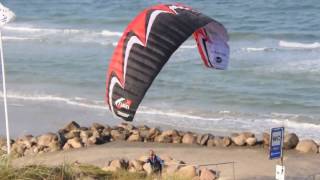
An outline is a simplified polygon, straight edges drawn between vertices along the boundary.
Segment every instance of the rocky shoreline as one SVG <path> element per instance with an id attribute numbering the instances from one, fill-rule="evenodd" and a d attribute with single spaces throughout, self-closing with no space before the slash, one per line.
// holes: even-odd
<path id="1" fill-rule="evenodd" d="M 79 148 L 108 143 L 114 141 L 143 142 L 169 143 L 196 144 L 200 146 L 215 147 L 249 147 L 255 147 L 268 148 L 270 135 L 267 133 L 263 133 L 261 139 L 257 138 L 256 134 L 250 132 L 234 133 L 229 136 L 216 136 L 208 133 L 202 134 L 191 132 L 186 132 L 173 129 L 167 130 L 162 130 L 158 128 L 151 127 L 145 126 L 147 125 L 136 126 L 126 123 L 122 123 L 113 127 L 96 123 L 94 123 L 89 127 L 82 127 L 74 121 L 72 121 L 56 133 L 48 133 L 40 135 L 36 137 L 32 135 L 25 135 L 14 140 L 11 140 L 11 155 L 14 157 L 19 157 L 70 149 Z M 308 139 L 300 140 L 298 136 L 294 133 L 286 133 L 284 140 L 284 149 L 287 150 L 294 149 L 299 152 L 306 153 L 319 153 L 319 145 L 314 140 Z M 0 140 L 0 147 L 4 154 L 6 149 L 6 140 L 2 137 Z"/>

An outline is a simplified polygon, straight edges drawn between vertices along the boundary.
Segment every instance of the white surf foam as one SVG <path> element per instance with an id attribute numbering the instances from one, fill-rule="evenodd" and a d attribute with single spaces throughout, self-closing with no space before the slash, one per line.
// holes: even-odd
<path id="1" fill-rule="evenodd" d="M 107 107 L 103 105 L 93 103 L 89 103 L 78 101 L 76 100 L 86 100 L 83 98 L 76 97 L 73 99 L 50 95 L 26 95 L 15 93 L 8 93 L 7 96 L 10 99 L 22 100 L 33 101 L 55 102 L 61 102 L 71 105 L 89 108 L 94 109 L 107 109 Z M 3 97 L 3 93 L 1 91 L 0 93 L 0 97 Z"/>
<path id="2" fill-rule="evenodd" d="M 8 41 L 20 41 L 35 40 L 40 40 L 36 38 L 24 37 L 9 36 L 3 36 L 3 40 Z"/>
<path id="3" fill-rule="evenodd" d="M 243 51 L 252 52 L 267 51 L 271 51 L 276 50 L 274 48 L 266 47 L 249 47 L 245 48 L 240 49 Z"/>
<path id="4" fill-rule="evenodd" d="M 7 25 L 9 26 L 5 26 L 4 29 L 10 31 L 26 33 L 53 33 L 72 34 L 82 34 L 93 35 L 112 36 L 116 36 L 118 37 L 122 35 L 122 33 L 120 32 L 107 30 L 97 31 L 86 29 L 69 29 L 47 28 L 38 28 L 30 26 L 13 26 Z"/>
<path id="5" fill-rule="evenodd" d="M 104 36 L 120 36 L 118 37 L 122 36 L 122 33 L 120 32 L 115 32 L 107 30 L 104 30 L 100 33 Z"/>
<path id="6" fill-rule="evenodd" d="M 309 43 L 292 42 L 284 41 L 280 41 L 279 44 L 280 47 L 288 48 L 303 49 L 313 49 L 320 48 L 320 44 L 319 42 Z"/>

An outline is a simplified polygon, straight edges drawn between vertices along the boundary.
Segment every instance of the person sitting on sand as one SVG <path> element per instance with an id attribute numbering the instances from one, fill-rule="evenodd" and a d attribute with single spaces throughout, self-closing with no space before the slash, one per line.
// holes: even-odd
<path id="1" fill-rule="evenodd" d="M 146 163 L 150 163 L 153 175 L 154 174 L 156 174 L 161 176 L 163 165 L 163 160 L 161 160 L 161 158 L 155 154 L 153 150 L 150 150 L 149 153 L 149 157 L 146 162 Z"/>

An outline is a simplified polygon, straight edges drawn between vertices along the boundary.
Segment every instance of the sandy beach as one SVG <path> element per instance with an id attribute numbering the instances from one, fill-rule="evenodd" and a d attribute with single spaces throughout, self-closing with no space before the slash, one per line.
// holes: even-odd
<path id="1" fill-rule="evenodd" d="M 43 154 L 34 156 L 27 156 L 13 160 L 14 166 L 19 166 L 29 164 L 34 164 L 57 165 L 65 162 L 70 163 L 77 161 L 81 163 L 88 163 L 102 167 L 110 160 L 121 158 L 133 159 L 138 158 L 147 153 L 149 149 L 153 149 L 160 155 L 168 155 L 176 159 L 184 161 L 189 164 L 199 165 L 204 164 L 212 164 L 235 161 L 235 175 L 236 179 L 274 179 L 275 173 L 275 165 L 280 162 L 277 160 L 268 160 L 268 150 L 266 149 L 255 147 L 256 148 L 236 147 L 223 148 L 213 147 L 201 147 L 196 145 L 174 144 L 145 143 L 135 142 L 128 142 L 115 141 L 106 144 L 84 148 Z M 312 179 L 316 174 L 320 174 L 320 167 L 319 169 L 320 159 L 319 154 L 302 154 L 295 151 L 286 151 L 284 160 L 286 168 L 286 174 L 288 179 Z M 233 179 L 233 169 L 231 164 L 225 164 L 227 165 L 209 166 L 211 168 L 220 171 L 220 175 L 221 179 Z"/>

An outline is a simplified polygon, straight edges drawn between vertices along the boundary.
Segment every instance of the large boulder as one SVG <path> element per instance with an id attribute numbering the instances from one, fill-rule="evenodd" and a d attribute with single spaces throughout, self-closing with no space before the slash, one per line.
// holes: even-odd
<path id="1" fill-rule="evenodd" d="M 91 130 L 81 130 L 80 133 L 80 138 L 82 139 L 91 137 L 93 135 L 93 131 Z"/>
<path id="2" fill-rule="evenodd" d="M 64 138 L 66 140 L 71 139 L 76 137 L 80 137 L 81 130 L 80 129 L 76 129 L 74 130 L 68 131 L 64 133 L 60 133 Z"/>
<path id="3" fill-rule="evenodd" d="M 142 140 L 141 135 L 140 137 L 140 132 L 138 131 L 133 131 L 135 132 L 131 134 L 127 140 L 127 141 L 134 142 L 138 142 Z"/>
<path id="4" fill-rule="evenodd" d="M 236 136 L 233 136 L 231 137 L 232 141 L 235 145 L 242 146 L 244 146 L 246 143 L 246 137 L 244 135 L 240 135 L 240 134 Z"/>
<path id="5" fill-rule="evenodd" d="M 49 143 L 50 145 L 50 143 L 59 141 L 58 135 L 54 133 L 49 133 L 51 132 L 44 134 L 37 137 L 37 144 L 41 146 L 48 146 Z"/>
<path id="6" fill-rule="evenodd" d="M 297 145 L 299 143 L 299 139 L 297 135 L 294 133 L 287 133 L 289 134 L 285 134 L 284 138 L 284 142 L 283 145 L 284 149 L 294 149 Z"/>
<path id="7" fill-rule="evenodd" d="M 136 127 L 131 124 L 127 123 L 122 123 L 117 126 L 124 129 L 125 129 L 129 131 L 134 130 L 132 129 L 136 129 Z"/>
<path id="8" fill-rule="evenodd" d="M 256 145 L 257 141 L 257 138 L 255 137 L 250 137 L 246 139 L 246 144 L 250 146 L 252 146 Z"/>
<path id="9" fill-rule="evenodd" d="M 93 123 L 91 127 L 91 130 L 94 131 L 98 131 L 100 134 L 105 128 L 105 126 L 98 123 Z"/>
<path id="10" fill-rule="evenodd" d="M 121 132 L 121 130 L 113 129 L 115 130 L 111 130 L 111 136 L 113 140 L 122 140 L 122 141 L 126 140 L 128 133 L 125 132 L 127 131 L 123 129 Z"/>
<path id="11" fill-rule="evenodd" d="M 211 136 L 210 134 L 199 134 L 197 137 L 197 144 L 204 146 L 207 145 L 207 142 Z"/>
<path id="12" fill-rule="evenodd" d="M 81 126 L 74 121 L 71 121 L 73 122 L 68 123 L 65 127 L 60 130 L 61 131 L 69 132 L 70 131 L 75 130 L 79 130 L 80 127 Z"/>
<path id="13" fill-rule="evenodd" d="M 21 137 L 16 139 L 15 143 L 21 145 L 25 145 L 27 149 L 28 148 L 31 148 L 32 146 L 37 144 L 37 142 L 36 138 L 31 135 L 25 135 Z"/>
<path id="14" fill-rule="evenodd" d="M 250 132 L 242 132 L 240 133 L 239 134 L 239 135 L 245 137 L 243 138 L 247 139 L 251 137 L 255 137 L 255 134 L 254 134 Z"/>
<path id="15" fill-rule="evenodd" d="M 178 170 L 178 169 L 182 167 L 184 165 L 175 164 L 172 164 L 168 165 L 165 169 L 165 174 L 171 176 L 175 174 Z"/>
<path id="16" fill-rule="evenodd" d="M 112 160 L 107 167 L 102 168 L 103 170 L 107 171 L 116 172 L 114 171 L 124 170 L 128 168 L 128 162 L 126 160 L 122 159 L 117 159 L 119 160 Z"/>
<path id="17" fill-rule="evenodd" d="M 75 148 L 79 148 L 84 147 L 84 145 L 81 140 L 82 139 L 75 137 L 77 138 L 70 139 L 66 142 L 65 146 L 68 147 Z M 65 149 L 65 147 L 62 148 Z"/>
<path id="18" fill-rule="evenodd" d="M 217 136 L 212 140 L 215 142 L 213 142 L 215 146 L 220 147 L 226 147 L 230 146 L 232 142 L 229 136 L 228 138 L 227 136 L 225 137 Z"/>
<path id="19" fill-rule="evenodd" d="M 154 142 L 163 143 L 171 143 L 172 141 L 172 137 L 170 136 L 165 135 L 161 134 L 161 135 L 155 137 Z"/>
<path id="20" fill-rule="evenodd" d="M 199 171 L 200 180 L 214 180 L 218 178 L 217 175 L 218 174 L 214 171 L 210 169 L 206 168 L 201 168 Z"/>
<path id="21" fill-rule="evenodd" d="M 191 133 L 186 133 L 183 137 L 182 139 L 182 143 L 185 144 L 195 144 L 196 142 L 196 137 Z"/>
<path id="22" fill-rule="evenodd" d="M 11 155 L 14 157 L 21 157 L 23 156 L 26 149 L 27 149 L 25 145 L 24 144 L 20 144 L 14 143 L 13 145 L 12 143 L 11 151 Z"/>
<path id="23" fill-rule="evenodd" d="M 148 141 L 152 141 L 158 136 L 162 133 L 161 132 L 158 128 L 152 128 L 150 129 L 149 129 L 146 139 Z"/>
<path id="24" fill-rule="evenodd" d="M 56 151 L 61 149 L 61 142 L 60 142 L 57 134 L 53 133 L 48 133 L 41 135 L 37 137 L 37 146 L 41 149 L 47 149 L 48 147 L 48 151 L 53 152 L 51 151 Z"/>
<path id="25" fill-rule="evenodd" d="M 308 140 L 302 140 L 297 144 L 296 149 L 297 150 L 300 152 L 307 153 L 318 153 L 318 148 L 319 148 L 317 144 L 314 140 L 306 139 Z"/>
<path id="26" fill-rule="evenodd" d="M 215 137 L 213 136 L 209 138 L 207 142 L 207 146 L 210 147 L 216 146 L 215 145 Z"/>
<path id="27" fill-rule="evenodd" d="M 166 130 L 162 132 L 162 135 L 167 136 L 172 136 L 170 137 L 174 136 L 178 136 L 179 134 L 177 130 L 173 129 L 171 130 Z"/>
<path id="28" fill-rule="evenodd" d="M 173 136 L 172 139 L 172 143 L 177 144 L 181 143 L 182 139 L 182 137 L 180 136 Z"/>
<path id="29" fill-rule="evenodd" d="M 265 147 L 269 147 L 270 141 L 270 134 L 265 132 L 264 132 L 262 136 L 263 136 L 263 138 L 262 142 L 264 146 Z"/>
<path id="30" fill-rule="evenodd" d="M 133 172 L 143 171 L 143 169 L 144 161 L 136 160 L 133 160 L 129 161 L 129 169 L 133 169 L 130 171 Z"/>
<path id="31" fill-rule="evenodd" d="M 150 163 L 146 163 L 143 165 L 143 169 L 148 175 L 152 174 L 152 169 Z"/>
<path id="32" fill-rule="evenodd" d="M 197 176 L 196 169 L 194 166 L 188 165 L 186 166 L 184 166 L 180 168 L 177 172 L 177 175 L 181 177 L 183 177 L 187 179 L 190 179 L 196 176 Z"/>

